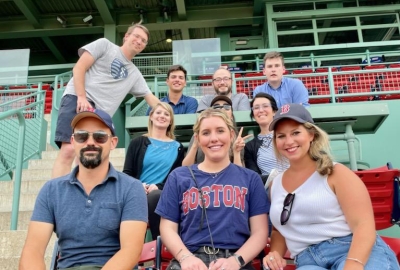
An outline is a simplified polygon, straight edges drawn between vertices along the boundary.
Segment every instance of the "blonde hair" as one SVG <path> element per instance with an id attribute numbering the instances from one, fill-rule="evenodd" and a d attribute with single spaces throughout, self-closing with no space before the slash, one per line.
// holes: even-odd
<path id="1" fill-rule="evenodd" d="M 283 55 L 279 52 L 275 51 L 271 51 L 267 53 L 266 53 L 263 59 L 263 63 L 265 64 L 266 60 L 269 59 L 280 58 L 282 62 L 283 67 L 284 65 L 284 59 Z"/>
<path id="2" fill-rule="evenodd" d="M 127 30 L 125 34 L 123 40 L 123 44 L 125 41 L 125 35 L 127 35 L 128 33 L 128 35 L 132 33 L 135 28 L 139 28 L 143 30 L 146 34 L 149 41 L 150 37 L 150 33 L 148 29 L 143 25 L 142 24 L 142 20 L 141 20 L 137 23 L 132 23 L 132 24 Z"/>
<path id="3" fill-rule="evenodd" d="M 198 135 L 200 131 L 201 122 L 206 118 L 215 117 L 220 117 L 225 123 L 230 131 L 234 131 L 234 135 L 235 133 L 235 127 L 232 120 L 226 113 L 221 110 L 217 109 L 209 108 L 200 113 L 195 124 L 193 128 L 194 133 Z"/>
<path id="4" fill-rule="evenodd" d="M 174 132 L 175 128 L 174 119 L 174 113 L 172 108 L 169 104 L 164 102 L 159 102 L 161 103 L 156 104 L 151 110 L 149 114 L 148 125 L 148 133 L 144 135 L 150 137 L 152 136 L 153 124 L 152 120 L 151 122 L 151 117 L 154 113 L 157 108 L 160 107 L 161 107 L 167 111 L 170 115 L 171 120 L 170 124 L 167 129 L 166 134 L 168 137 L 174 140 L 175 140 L 175 136 Z"/>
<path id="5" fill-rule="evenodd" d="M 307 122 L 301 125 L 306 129 L 308 133 L 314 135 L 314 138 L 310 145 L 308 152 L 309 155 L 312 160 L 316 161 L 317 167 L 317 172 L 324 176 L 332 174 L 333 170 L 333 160 L 330 151 L 329 137 L 326 132 L 321 129 L 312 123 Z M 274 143 L 276 158 L 282 161 L 285 158 L 277 151 L 276 142 L 276 134 L 274 131 Z"/>

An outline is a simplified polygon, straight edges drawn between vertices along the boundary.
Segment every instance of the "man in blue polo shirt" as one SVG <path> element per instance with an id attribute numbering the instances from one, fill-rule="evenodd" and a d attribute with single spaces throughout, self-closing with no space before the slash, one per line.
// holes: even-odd
<path id="1" fill-rule="evenodd" d="M 147 201 L 144 189 L 140 181 L 115 170 L 109 161 L 110 151 L 116 147 L 118 141 L 111 117 L 103 111 L 95 109 L 78 113 L 73 119 L 71 125 L 73 132 L 71 139 L 71 145 L 80 161 L 70 174 L 48 181 L 38 194 L 28 231 L 26 242 L 22 252 L 19 269 L 45 269 L 44 252 L 54 230 L 58 238 L 59 252 L 58 269 L 83 269 L 92 270 L 97 269 L 110 270 L 121 269 L 130 270 L 137 264 L 142 248 L 147 226 Z"/>
<path id="2" fill-rule="evenodd" d="M 284 77 L 283 75 L 285 72 L 284 59 L 282 54 L 276 51 L 272 51 L 267 53 L 264 57 L 264 68 L 263 72 L 266 77 L 268 81 L 260 86 L 257 86 L 253 92 L 253 97 L 255 97 L 259 92 L 266 93 L 274 97 L 277 103 L 278 109 L 282 106 L 290 103 L 294 103 L 301 104 L 306 107 L 310 106 L 309 101 L 308 92 L 302 81 L 297 79 Z"/>
<path id="3" fill-rule="evenodd" d="M 173 108 L 174 114 L 186 114 L 195 113 L 198 105 L 198 101 L 195 98 L 183 95 L 183 90 L 186 85 L 187 72 L 183 66 L 179 65 L 174 65 L 169 68 L 167 73 L 167 77 L 166 82 L 169 88 L 167 96 L 160 99 L 160 101 L 168 103 Z M 146 115 L 150 115 L 149 114 L 151 107 L 147 111 Z"/>

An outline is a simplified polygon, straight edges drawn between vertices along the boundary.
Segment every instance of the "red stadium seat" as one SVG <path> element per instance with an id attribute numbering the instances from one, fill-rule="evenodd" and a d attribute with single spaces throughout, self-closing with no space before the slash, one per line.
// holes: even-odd
<path id="1" fill-rule="evenodd" d="M 350 71 L 361 70 L 361 67 L 359 66 L 343 66 L 342 68 L 341 66 L 341 71 Z"/>
<path id="2" fill-rule="evenodd" d="M 292 74 L 304 74 L 313 73 L 313 70 L 311 69 L 294 69 L 296 70 L 292 70 Z"/>
<path id="3" fill-rule="evenodd" d="M 377 64 L 373 65 L 366 66 L 363 68 L 367 70 L 376 69 L 382 69 L 386 68 L 386 65 L 382 64 Z"/>
<path id="4" fill-rule="evenodd" d="M 316 72 L 320 73 L 324 72 L 328 72 L 328 67 L 319 67 L 321 68 L 317 68 L 316 71 Z M 338 70 L 337 67 L 331 67 L 331 71 L 334 72 L 336 72 Z"/>
<path id="5" fill-rule="evenodd" d="M 380 230 L 388 228 L 392 226 L 392 218 L 393 204 L 394 188 L 393 181 L 394 183 L 394 178 L 399 176 L 399 170 L 395 169 L 389 169 L 385 166 L 380 168 L 354 172 L 359 176 L 366 186 L 370 195 L 373 207 L 374 213 L 376 230 Z"/>

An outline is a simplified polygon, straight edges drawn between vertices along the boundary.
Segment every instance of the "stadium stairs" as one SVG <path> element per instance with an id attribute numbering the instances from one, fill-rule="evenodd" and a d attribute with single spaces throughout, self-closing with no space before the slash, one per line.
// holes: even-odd
<path id="1" fill-rule="evenodd" d="M 18 269 L 19 260 L 26 237 L 29 222 L 37 195 L 39 191 L 46 181 L 50 180 L 53 164 L 58 152 L 58 151 L 48 144 L 46 152 L 42 152 L 42 159 L 38 160 L 30 160 L 28 168 L 23 170 L 22 176 L 21 191 L 19 210 L 18 229 L 15 231 L 10 231 L 13 187 L 13 181 L 0 181 L 0 270 L 14 270 Z M 118 170 L 122 170 L 125 157 L 125 149 L 121 148 L 112 151 L 110 155 L 110 159 L 112 163 Z M 45 254 L 46 269 L 49 269 L 55 240 L 56 240 L 55 234 L 53 234 Z M 49 124 L 47 129 L 50 130 L 50 115 L 44 115 Z"/>

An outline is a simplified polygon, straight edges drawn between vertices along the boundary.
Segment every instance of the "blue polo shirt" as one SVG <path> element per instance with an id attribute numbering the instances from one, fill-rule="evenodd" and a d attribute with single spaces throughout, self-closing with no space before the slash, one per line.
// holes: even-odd
<path id="1" fill-rule="evenodd" d="M 110 163 L 108 175 L 102 183 L 98 185 L 87 195 L 82 185 L 76 177 L 79 167 L 75 168 L 70 174 L 48 181 L 42 188 L 38 195 L 31 220 L 53 224 L 60 249 L 60 258 L 58 262 L 59 269 L 85 265 L 104 265 L 120 248 L 119 232 L 121 222 L 129 220 L 148 222 L 147 200 L 144 189 L 140 181 L 115 170 Z"/>
<path id="2" fill-rule="evenodd" d="M 169 99 L 168 95 L 160 99 L 161 102 L 165 102 L 169 104 L 172 108 L 174 112 L 174 114 L 189 114 L 196 113 L 197 108 L 198 106 L 198 102 L 195 98 L 183 95 L 181 97 L 177 104 L 175 104 L 169 100 Z M 149 115 L 151 108 L 149 108 L 146 113 L 146 115 Z"/>
<path id="3" fill-rule="evenodd" d="M 301 104 L 306 107 L 310 106 L 309 102 L 308 91 L 304 85 L 303 82 L 298 79 L 283 77 L 281 84 L 277 89 L 271 87 L 268 82 L 256 87 L 253 92 L 253 98 L 259 93 L 266 93 L 274 97 L 277 103 L 278 108 L 282 107 L 282 106 L 287 104 L 294 103 Z"/>

